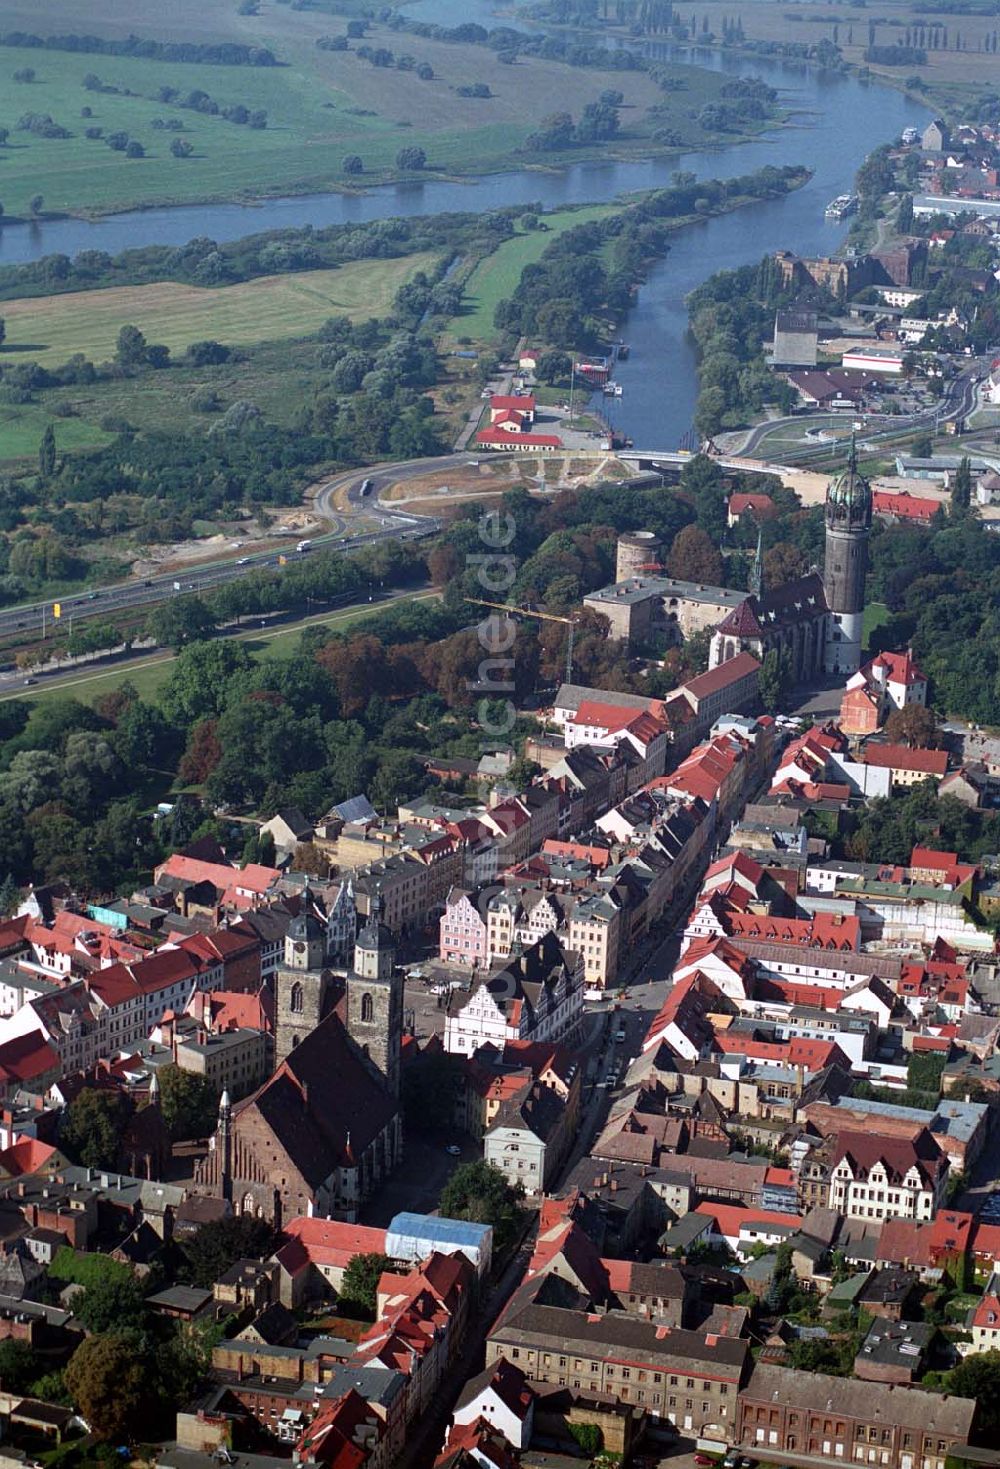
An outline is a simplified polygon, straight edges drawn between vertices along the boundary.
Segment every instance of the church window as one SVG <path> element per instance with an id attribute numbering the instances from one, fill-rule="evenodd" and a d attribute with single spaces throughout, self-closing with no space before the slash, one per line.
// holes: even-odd
<path id="1" fill-rule="evenodd" d="M 245 1215 L 253 1216 L 255 1204 L 253 1193 L 249 1192 L 244 1195 L 242 1203 L 241 1213 Z"/>
<path id="2" fill-rule="evenodd" d="M 374 1018 L 374 1006 L 373 999 L 370 993 L 365 993 L 362 998 L 361 1007 L 361 1022 L 371 1022 Z"/>
<path id="3" fill-rule="evenodd" d="M 301 983 L 297 982 L 292 986 L 290 1000 L 290 1009 L 292 1013 L 302 1013 L 304 1004 L 303 987 Z"/>

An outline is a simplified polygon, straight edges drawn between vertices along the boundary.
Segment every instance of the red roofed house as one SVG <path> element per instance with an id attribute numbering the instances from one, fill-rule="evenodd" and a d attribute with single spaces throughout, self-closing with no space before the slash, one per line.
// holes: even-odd
<path id="1" fill-rule="evenodd" d="M 751 711 L 758 706 L 760 662 L 749 652 L 739 652 L 734 656 L 683 684 L 679 691 L 691 707 L 699 726 L 704 729 L 710 728 L 721 715 Z"/>
<path id="2" fill-rule="evenodd" d="M 384 1254 L 386 1234 L 384 1229 L 316 1217 L 300 1216 L 288 1220 L 283 1227 L 286 1242 L 273 1256 L 280 1268 L 279 1283 L 279 1299 L 287 1308 L 297 1309 L 307 1300 L 328 1298 L 340 1291 L 343 1281 L 343 1274 L 350 1260 L 358 1253 Z"/>
<path id="3" fill-rule="evenodd" d="M 860 755 L 863 763 L 891 771 L 891 784 L 895 788 L 907 788 L 929 779 L 940 781 L 947 772 L 948 756 L 946 751 L 912 749 L 899 744 L 869 743 Z"/>
<path id="4" fill-rule="evenodd" d="M 802 1222 L 799 1214 L 752 1209 L 737 1205 L 701 1202 L 693 1212 L 713 1219 L 713 1228 L 708 1238 L 709 1243 L 724 1244 L 742 1259 L 750 1259 L 755 1246 L 763 1244 L 770 1247 L 781 1244 L 800 1229 Z"/>
<path id="5" fill-rule="evenodd" d="M 936 513 L 942 509 L 941 502 L 930 498 L 913 496 L 907 491 L 894 492 L 875 490 L 872 495 L 873 513 L 885 519 L 929 525 Z"/>
<path id="6" fill-rule="evenodd" d="M 536 410 L 536 399 L 529 395 L 493 395 L 490 399 L 490 423 L 492 427 L 502 426 L 503 422 L 512 414 L 516 414 L 521 424 L 534 424 Z"/>
<path id="7" fill-rule="evenodd" d="M 532 451 L 545 453 L 558 451 L 564 448 L 563 440 L 558 435 L 536 434 L 521 432 L 510 432 L 500 428 L 491 428 L 478 431 L 475 437 L 476 445 L 487 449 L 505 452 L 517 452 Z"/>
<path id="8" fill-rule="evenodd" d="M 928 680 L 908 653 L 883 652 L 866 664 L 848 680 L 841 704 L 840 723 L 846 734 L 860 736 L 872 733 L 880 726 L 890 711 L 915 705 L 926 706 Z"/>
<path id="9" fill-rule="evenodd" d="M 635 785 L 642 785 L 662 774 L 666 764 L 667 726 L 653 711 L 629 709 L 585 699 L 564 726 L 564 740 L 567 749 L 588 745 L 606 749 L 626 743 L 642 758 L 642 767 L 635 777 Z"/>
<path id="10" fill-rule="evenodd" d="M 971 1332 L 974 1352 L 982 1352 L 997 1348 L 1000 1344 L 1000 1282 L 994 1277 L 990 1282 L 984 1295 L 975 1307 L 971 1308 L 967 1320 L 967 1325 Z"/>
<path id="11" fill-rule="evenodd" d="M 738 492 L 730 496 L 727 507 L 727 523 L 731 527 L 738 523 L 747 514 L 756 521 L 772 518 L 776 513 L 776 505 L 768 494 L 742 493 Z"/>
<path id="12" fill-rule="evenodd" d="M 322 1399 L 311 1422 L 301 1435 L 295 1447 L 294 1461 L 297 1466 L 321 1466 L 325 1469 L 359 1469 L 380 1457 L 379 1447 L 386 1431 L 384 1421 L 356 1390 L 351 1387 L 345 1395 L 334 1402 Z"/>
<path id="13" fill-rule="evenodd" d="M 911 880 L 943 887 L 950 890 L 961 890 L 971 897 L 973 885 L 979 870 L 974 864 L 960 864 L 957 853 L 939 851 L 916 844 L 912 850 L 909 863 Z"/>

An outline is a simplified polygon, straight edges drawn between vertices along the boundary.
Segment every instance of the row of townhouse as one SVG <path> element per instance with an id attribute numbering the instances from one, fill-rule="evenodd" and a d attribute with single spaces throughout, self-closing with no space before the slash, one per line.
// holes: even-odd
<path id="1" fill-rule="evenodd" d="M 217 1387 L 202 1416 L 207 1420 L 238 1408 L 265 1430 L 293 1447 L 296 1463 L 328 1463 L 324 1446 L 341 1436 L 363 1451 L 350 1461 L 361 1469 L 389 1469 L 401 1459 L 409 1427 L 428 1411 L 458 1353 L 467 1329 L 475 1293 L 476 1269 L 462 1254 L 433 1253 L 409 1271 L 386 1270 L 378 1280 L 375 1322 L 354 1342 L 323 1336 L 307 1346 L 281 1346 L 262 1341 L 251 1325 L 237 1336 L 220 1342 L 213 1350 L 212 1373 Z"/>
<path id="2" fill-rule="evenodd" d="M 522 953 L 513 954 L 505 967 L 481 974 L 468 993 L 453 989 L 445 1023 L 444 1043 L 446 1052 L 470 1057 L 487 1044 L 501 1052 L 508 1043 L 522 1041 L 567 1042 L 577 1034 L 583 1015 L 584 983 L 580 957 L 563 949 L 555 933 L 546 933 Z"/>
<path id="3" fill-rule="evenodd" d="M 225 958 L 221 947 L 208 935 L 196 935 L 165 945 L 136 963 L 115 963 L 68 982 L 44 984 L 29 973 L 19 1008 L 0 1023 L 0 1043 L 38 1032 L 58 1054 L 63 1072 L 90 1071 L 102 1060 L 143 1043 L 167 1012 L 184 1013 L 196 993 L 225 990 Z M 16 976 L 9 961 L 4 984 L 17 994 Z"/>

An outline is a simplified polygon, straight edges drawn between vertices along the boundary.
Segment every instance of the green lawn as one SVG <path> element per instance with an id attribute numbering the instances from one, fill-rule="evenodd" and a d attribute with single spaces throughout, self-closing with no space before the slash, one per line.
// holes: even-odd
<path id="1" fill-rule="evenodd" d="M 208 288 L 165 282 L 3 302 L 6 340 L 0 351 L 0 363 L 39 360 L 56 364 L 79 352 L 94 362 L 113 358 L 118 331 L 127 322 L 139 327 L 150 342 L 162 343 L 177 351 L 206 338 L 239 345 L 308 336 L 332 315 L 347 315 L 358 320 L 386 314 L 398 289 L 421 270 L 433 270 L 437 259 L 430 251 L 396 259 L 355 261 L 333 269 L 261 277 L 235 285 Z"/>
<path id="2" fill-rule="evenodd" d="M 496 336 L 493 319 L 497 302 L 513 295 L 519 283 L 522 272 L 527 265 L 537 262 L 549 244 L 567 229 L 605 217 L 614 212 L 616 208 L 610 204 L 556 212 L 543 216 L 548 229 L 520 233 L 506 242 L 477 266 L 470 276 L 466 286 L 462 312 L 453 323 L 454 335 L 477 340 L 488 340 Z"/>
<path id="3" fill-rule="evenodd" d="M 867 604 L 864 609 L 863 624 L 863 636 L 865 647 L 869 647 L 872 634 L 876 629 L 889 622 L 892 614 L 886 604 L 876 602 Z"/>
<path id="4" fill-rule="evenodd" d="M 48 423 L 53 422 L 60 451 L 71 451 L 98 447 L 108 442 L 112 436 L 102 430 L 94 423 L 74 418 L 54 418 L 42 402 L 13 406 L 0 404 L 0 462 L 34 458 L 37 454 L 41 438 Z"/>
<path id="5" fill-rule="evenodd" d="M 282 64 L 274 67 L 217 66 L 0 46 L 0 125 L 11 129 L 9 146 L 0 151 L 0 198 L 8 216 L 25 217 L 32 197 L 41 191 L 47 211 L 113 211 L 132 206 L 310 191 L 358 184 L 341 169 L 345 154 L 359 153 L 366 171 L 361 184 L 400 176 L 395 160 L 402 145 L 423 146 L 429 170 L 472 175 L 518 165 L 524 140 L 546 114 L 563 110 L 576 115 L 605 88 L 624 89 L 623 135 L 613 152 L 651 151 L 650 135 L 658 126 L 672 129 L 684 147 L 715 140 L 696 121 L 699 107 L 718 97 L 726 77 L 680 65 L 660 68 L 674 73 L 679 90 L 664 94 L 647 74 L 574 68 L 559 62 L 527 57 L 505 66 L 489 47 L 446 43 L 399 33 L 379 23 L 370 24 L 367 43 L 413 60 L 409 68 L 373 67 L 354 53 L 318 49 L 317 40 L 345 33 L 344 16 L 262 0 L 258 16 L 239 16 L 236 0 L 172 0 L 168 7 L 154 0 L 96 0 L 84 13 L 70 0 L 47 0 L 43 8 L 20 0 L 0 0 L 0 31 L 63 31 L 190 40 L 231 40 L 270 48 Z M 262 131 L 156 98 L 160 87 L 175 87 L 182 98 L 195 89 L 206 92 L 221 108 L 238 104 L 268 112 L 268 126 Z M 144 147 L 146 156 L 132 160 L 84 134 L 87 128 L 126 132 Z M 49 140 L 15 128 L 21 114 L 47 113 L 73 136 Z M 155 118 L 180 120 L 194 154 L 185 160 L 171 157 L 171 132 L 152 128 Z M 460 97 L 458 86 L 483 81 L 492 89 L 488 98 Z M 32 83 L 14 83 L 12 75 L 30 66 L 37 74 Z M 108 91 L 84 90 L 83 79 L 94 74 Z M 433 68 L 433 80 L 420 80 L 414 67 L 425 62 Z M 573 156 L 609 156 L 606 144 Z"/>
<path id="6" fill-rule="evenodd" d="M 0 697 L 0 702 L 14 698 L 37 702 L 62 697 L 75 697 L 88 705 L 127 681 L 133 684 L 144 699 L 154 700 L 170 675 L 175 658 L 174 653 L 155 653 L 147 658 L 126 661 L 111 668 L 83 668 L 58 682 L 49 682 L 40 687 L 19 688 Z M 344 627 L 374 615 L 390 604 L 384 600 L 368 606 L 359 606 L 305 618 L 272 631 L 249 630 L 233 635 L 245 643 L 256 661 L 292 658 L 297 653 L 299 636 L 305 628 L 315 626 Z M 393 601 L 425 599 L 437 595 L 426 590 Z"/>

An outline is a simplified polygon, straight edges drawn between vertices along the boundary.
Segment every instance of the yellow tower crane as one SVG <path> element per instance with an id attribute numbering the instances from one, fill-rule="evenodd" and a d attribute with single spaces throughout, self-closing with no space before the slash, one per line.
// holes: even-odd
<path id="1" fill-rule="evenodd" d="M 522 607 L 473 598 L 466 598 L 472 604 L 504 611 L 513 616 L 518 616 L 530 620 L 546 621 L 564 624 L 568 627 L 566 662 L 566 683 L 572 683 L 574 636 L 576 619 L 572 616 L 564 616 Z"/>

